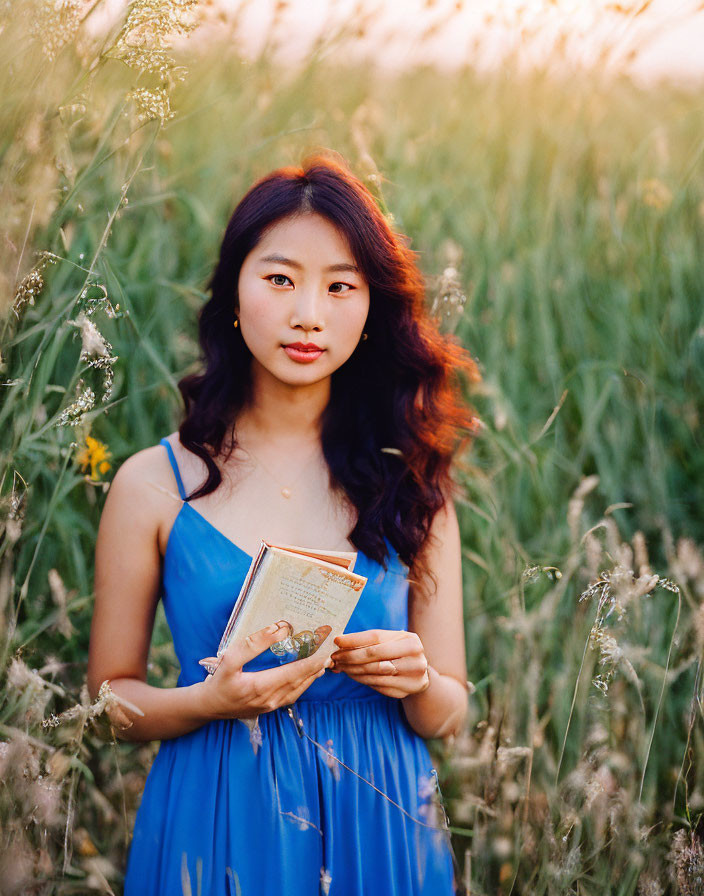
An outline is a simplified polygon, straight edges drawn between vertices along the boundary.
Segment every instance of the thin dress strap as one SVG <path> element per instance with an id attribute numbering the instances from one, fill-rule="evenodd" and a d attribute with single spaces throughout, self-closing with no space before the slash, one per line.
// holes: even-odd
<path id="1" fill-rule="evenodd" d="M 159 443 L 162 444 L 166 447 L 171 465 L 175 476 L 180 495 L 182 500 L 186 501 L 187 497 L 176 459 L 171 445 L 166 438 L 162 438 Z"/>

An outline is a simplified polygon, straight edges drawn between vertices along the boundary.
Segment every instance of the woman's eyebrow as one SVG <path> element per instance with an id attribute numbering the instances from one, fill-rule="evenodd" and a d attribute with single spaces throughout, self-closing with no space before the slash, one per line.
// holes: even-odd
<path id="1" fill-rule="evenodd" d="M 260 262 L 283 264 L 294 268 L 301 269 L 302 265 L 295 261 L 277 253 L 274 253 L 260 258 Z"/>
<path id="2" fill-rule="evenodd" d="M 273 253 L 260 258 L 260 262 L 267 263 L 276 263 L 286 265 L 300 270 L 303 266 L 298 262 L 287 257 L 277 253 Z M 359 273 L 358 267 L 351 263 L 345 263 L 341 262 L 328 266 L 325 270 L 328 272 L 346 272 Z"/>
<path id="3" fill-rule="evenodd" d="M 331 272 L 348 272 L 359 273 L 359 269 L 356 265 L 348 263 L 338 263 L 330 266 L 325 269 L 326 271 Z"/>

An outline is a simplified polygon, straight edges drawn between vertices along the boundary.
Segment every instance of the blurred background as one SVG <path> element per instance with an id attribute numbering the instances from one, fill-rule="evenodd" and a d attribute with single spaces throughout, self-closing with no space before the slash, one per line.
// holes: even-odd
<path id="1" fill-rule="evenodd" d="M 117 742 L 106 719 L 106 699 L 90 703 L 84 684 L 92 600 L 95 535 L 107 486 L 122 461 L 176 428 L 182 411 L 176 381 L 199 364 L 195 322 L 229 214 L 255 178 L 324 146 L 343 154 L 417 253 L 433 315 L 475 356 L 483 379 L 466 390 L 482 428 L 458 467 L 469 678 L 475 685 L 466 732 L 452 743 L 431 742 L 462 882 L 471 894 L 686 894 L 704 893 L 702 658 L 704 647 L 704 262 L 703 3 L 530 0 L 523 2 L 199 2 L 195 0 L 6 0 L 0 4 L 0 503 L 0 814 L 0 893 L 119 893 L 134 814 L 156 746 Z M 178 671 L 160 610 L 150 660 L 150 682 L 171 687 Z"/>

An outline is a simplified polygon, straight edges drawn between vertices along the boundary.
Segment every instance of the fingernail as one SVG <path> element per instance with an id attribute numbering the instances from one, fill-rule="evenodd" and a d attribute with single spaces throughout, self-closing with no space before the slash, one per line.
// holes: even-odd
<path id="1" fill-rule="evenodd" d="M 275 623 L 270 625 L 265 629 L 265 633 L 268 634 L 272 634 L 278 631 L 279 627 L 280 627 L 279 623 Z"/>

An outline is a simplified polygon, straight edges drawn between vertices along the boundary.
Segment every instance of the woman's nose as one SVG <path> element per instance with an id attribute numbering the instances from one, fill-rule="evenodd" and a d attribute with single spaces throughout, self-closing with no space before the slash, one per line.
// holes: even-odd
<path id="1" fill-rule="evenodd" d="M 312 289 L 299 289 L 296 294 L 296 300 L 292 316 L 292 325 L 301 327 L 306 330 L 321 330 L 324 326 L 323 313 L 324 300 L 319 291 Z"/>

